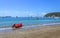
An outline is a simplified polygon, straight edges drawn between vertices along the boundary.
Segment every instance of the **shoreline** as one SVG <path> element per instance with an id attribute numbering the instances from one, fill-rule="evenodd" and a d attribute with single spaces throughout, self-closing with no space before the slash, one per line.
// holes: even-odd
<path id="1" fill-rule="evenodd" d="M 6 32 L 0 33 L 0 38 L 60 38 L 60 24 L 58 25 L 47 26 L 43 26 L 40 28 L 41 27 L 28 29 L 20 30 L 22 29 L 13 30 L 10 32 L 8 32 L 4 33 Z"/>
<path id="2" fill-rule="evenodd" d="M 20 29 L 22 30 L 31 29 L 38 28 L 42 28 L 48 26 L 57 26 L 55 25 L 59 26 L 60 24 L 60 23 L 50 23 L 48 24 L 36 24 L 29 26 L 25 26 L 24 28 L 24 26 Z M 0 28 L 0 32 L 7 31 L 5 32 L 9 31 L 12 31 L 12 28 L 10 27 L 7 28 L 7 27 L 3 28 Z"/>

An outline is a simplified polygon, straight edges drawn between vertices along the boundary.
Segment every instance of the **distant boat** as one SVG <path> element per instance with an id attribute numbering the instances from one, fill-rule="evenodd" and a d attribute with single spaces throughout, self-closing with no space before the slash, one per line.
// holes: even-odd
<path id="1" fill-rule="evenodd" d="M 36 17 L 37 20 L 39 20 L 39 17 Z"/>
<path id="2" fill-rule="evenodd" d="M 31 18 L 33 18 L 32 15 Z"/>
<path id="3" fill-rule="evenodd" d="M 18 18 L 18 16 L 15 17 Z"/>

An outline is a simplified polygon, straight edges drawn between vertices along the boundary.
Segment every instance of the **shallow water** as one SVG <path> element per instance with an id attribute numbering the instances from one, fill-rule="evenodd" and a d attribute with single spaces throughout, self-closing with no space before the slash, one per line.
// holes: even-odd
<path id="1" fill-rule="evenodd" d="M 22 29 L 23 28 L 32 28 L 37 27 L 39 27 L 35 25 L 40 24 L 40 27 L 42 25 L 43 26 L 51 24 L 57 24 L 55 23 L 59 24 L 58 23 L 60 24 L 60 19 L 59 18 L 55 19 L 57 18 L 41 18 L 37 19 L 36 17 L 31 18 L 29 17 L 22 17 L 16 18 L 12 17 L 14 18 L 0 18 L 0 27 L 1 29 L 0 30 L 4 30 L 8 29 L 6 30 L 11 29 L 11 27 L 13 24 L 22 23 L 23 25 Z M 3 27 L 3 28 L 2 29 L 2 27 Z M 4 29 L 4 27 L 5 27 L 5 28 Z M 9 27 L 10 27 L 10 28 L 9 29 Z"/>
<path id="2" fill-rule="evenodd" d="M 7 26 L 8 27 L 9 26 L 10 27 L 14 24 L 21 23 L 25 26 L 28 26 L 34 24 L 41 24 L 54 23 L 59 23 L 60 21 L 60 19 L 48 18 L 40 18 L 38 19 L 34 17 L 35 18 L 24 17 L 16 18 L 12 17 L 14 18 L 0 18 L 0 27 Z"/>

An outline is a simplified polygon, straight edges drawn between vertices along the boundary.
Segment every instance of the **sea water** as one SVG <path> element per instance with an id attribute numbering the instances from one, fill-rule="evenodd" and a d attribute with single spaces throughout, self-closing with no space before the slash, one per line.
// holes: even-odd
<path id="1" fill-rule="evenodd" d="M 31 17 L 33 18 L 29 17 L 22 17 L 14 18 L 16 17 L 13 17 L 9 18 L 0 18 L 0 30 L 2 30 L 2 27 L 4 31 L 6 29 L 8 28 L 4 28 L 5 27 L 9 27 L 9 29 L 12 29 L 10 27 L 14 26 L 12 25 L 15 24 L 22 23 L 23 24 L 23 28 L 26 27 L 24 28 L 35 27 L 33 26 L 37 27 L 36 24 L 44 25 L 45 24 L 46 25 L 47 24 L 60 23 L 60 18 L 44 18 L 46 17 L 41 18 Z"/>

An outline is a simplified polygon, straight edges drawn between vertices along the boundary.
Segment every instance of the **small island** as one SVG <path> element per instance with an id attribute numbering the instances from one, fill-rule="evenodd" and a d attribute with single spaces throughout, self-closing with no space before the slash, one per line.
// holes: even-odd
<path id="1" fill-rule="evenodd" d="M 47 14 L 43 17 L 55 18 L 60 18 L 60 12 L 52 12 Z"/>
<path id="2" fill-rule="evenodd" d="M 11 18 L 11 16 L 0 16 L 0 18 Z"/>

